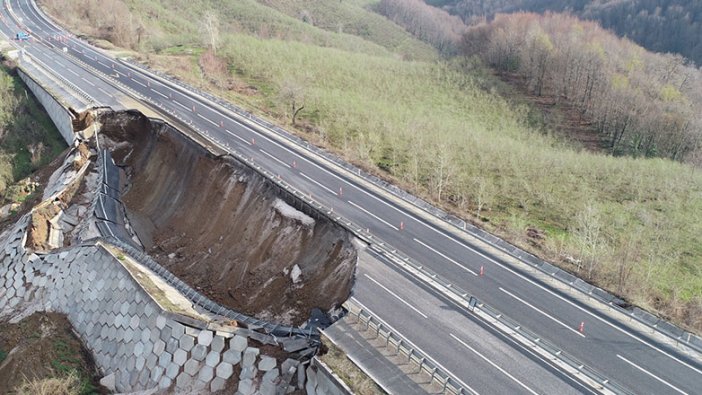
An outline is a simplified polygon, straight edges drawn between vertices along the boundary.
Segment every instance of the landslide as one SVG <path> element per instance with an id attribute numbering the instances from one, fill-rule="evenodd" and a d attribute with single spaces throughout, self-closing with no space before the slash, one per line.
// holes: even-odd
<path id="1" fill-rule="evenodd" d="M 105 145 L 112 147 L 114 160 L 124 171 L 125 185 L 123 199 L 131 225 L 149 254 L 161 264 L 187 283 L 221 304 L 251 315 L 281 323 L 299 325 L 308 319 L 311 309 L 319 308 L 325 311 L 339 305 L 348 298 L 352 285 L 356 259 L 356 252 L 349 234 L 342 228 L 325 218 L 313 218 L 292 208 L 294 202 L 283 203 L 274 186 L 235 159 L 215 156 L 171 127 L 154 123 L 137 112 L 103 114 L 101 135 Z"/>

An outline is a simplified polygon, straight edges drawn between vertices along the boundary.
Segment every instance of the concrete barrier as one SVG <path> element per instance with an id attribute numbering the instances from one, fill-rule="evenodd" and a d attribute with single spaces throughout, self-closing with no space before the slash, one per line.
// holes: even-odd
<path id="1" fill-rule="evenodd" d="M 73 129 L 73 116 L 70 111 L 65 108 L 61 103 L 59 99 L 55 97 L 30 76 L 21 69 L 17 69 L 20 77 L 42 105 L 54 123 L 67 144 L 71 147 L 74 143 L 76 138 Z"/>

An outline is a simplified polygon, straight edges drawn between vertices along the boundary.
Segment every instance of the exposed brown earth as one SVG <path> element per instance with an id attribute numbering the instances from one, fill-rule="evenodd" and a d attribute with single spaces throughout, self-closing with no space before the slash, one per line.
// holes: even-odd
<path id="1" fill-rule="evenodd" d="M 224 305 L 257 317 L 283 323 L 299 325 L 307 319 L 312 308 L 327 310 L 342 303 L 350 295 L 356 258 L 356 251 L 347 232 L 327 219 L 310 217 L 292 209 L 294 202 L 282 203 L 274 186 L 234 159 L 214 156 L 172 128 L 154 127 L 148 119 L 135 112 L 104 116 L 101 134 L 105 145 L 112 147 L 115 162 L 125 170 L 126 191 L 123 197 L 131 224 L 150 255 L 188 284 Z M 296 265 L 301 273 L 297 281 L 292 281 Z"/>
<path id="2" fill-rule="evenodd" d="M 52 313 L 36 313 L 15 324 L 0 323 L 0 394 L 14 394 L 25 382 L 55 378 L 64 378 L 71 374 L 76 377 L 75 387 L 76 393 L 108 393 L 98 385 L 99 375 L 89 351 L 85 349 L 80 341 L 74 334 L 70 323 L 64 315 Z"/>

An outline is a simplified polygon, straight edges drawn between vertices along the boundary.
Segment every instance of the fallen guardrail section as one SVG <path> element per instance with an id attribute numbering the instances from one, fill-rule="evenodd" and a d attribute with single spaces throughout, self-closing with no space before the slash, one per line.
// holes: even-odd
<path id="1" fill-rule="evenodd" d="M 285 181 L 255 163 L 253 159 L 243 155 L 227 143 L 221 142 L 174 111 L 169 110 L 159 103 L 133 90 L 113 77 L 105 75 L 93 67 L 72 56 L 74 61 L 91 70 L 130 94 L 189 127 L 216 146 L 221 148 L 232 156 L 264 177 L 281 191 L 290 194 L 299 201 L 336 222 L 365 242 L 376 252 L 420 279 L 455 303 L 484 318 L 490 315 L 494 320 L 485 320 L 526 346 L 536 350 L 544 357 L 598 391 L 611 394 L 632 394 L 628 390 L 609 380 L 605 376 L 586 366 L 542 338 L 535 335 L 494 309 L 480 302 L 468 293 L 445 280 L 422 265 L 401 254 L 373 235 L 366 229 L 334 213 L 332 209 L 325 206 L 297 190 Z M 256 123 L 261 127 L 268 127 L 273 130 L 288 133 L 237 108 L 236 113 Z M 192 290 L 198 305 L 219 309 L 224 307 L 218 306 L 196 291 Z M 286 328 L 261 324 L 268 330 L 294 332 Z M 179 86 L 189 87 L 181 82 L 169 80 Z M 318 148 L 312 149 L 308 144 L 305 148 L 317 152 Z M 305 336 L 314 336 L 310 333 L 299 333 Z M 224 103 L 223 107 L 232 108 L 228 103 Z M 181 281 L 173 276 L 173 282 Z M 222 103 L 221 99 L 217 99 L 217 104 Z M 335 164 L 341 160 L 334 159 Z M 203 94 L 206 98 L 212 95 Z"/>
<path id="2" fill-rule="evenodd" d="M 441 389 L 442 394 L 456 395 L 475 394 L 471 389 L 466 388 L 447 372 L 437 363 L 413 346 L 411 342 L 398 333 L 393 331 L 391 327 L 382 320 L 375 316 L 369 311 L 357 305 L 351 300 L 345 303 L 344 305 L 348 312 L 348 316 L 354 317 L 364 326 L 367 331 L 372 331 L 380 338 L 384 339 L 386 349 L 394 348 L 397 354 L 400 354 L 407 358 L 407 362 L 411 363 L 417 366 L 418 370 L 427 374 L 432 382 L 436 383 Z"/>

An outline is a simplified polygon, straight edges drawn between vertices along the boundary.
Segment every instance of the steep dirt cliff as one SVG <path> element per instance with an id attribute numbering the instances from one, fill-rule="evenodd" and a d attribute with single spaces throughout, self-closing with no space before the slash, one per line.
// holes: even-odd
<path id="1" fill-rule="evenodd" d="M 172 128 L 154 123 L 136 112 L 103 115 L 102 142 L 112 149 L 115 162 L 124 169 L 125 186 L 123 200 L 128 210 L 129 221 L 148 252 L 160 263 L 189 284 L 220 303 L 257 317 L 287 324 L 300 324 L 308 318 L 310 310 L 316 307 L 327 310 L 348 298 L 353 281 L 356 253 L 349 234 L 342 228 L 323 217 L 297 210 L 295 201 L 284 201 L 273 185 L 236 160 L 226 157 L 216 157 Z"/>

